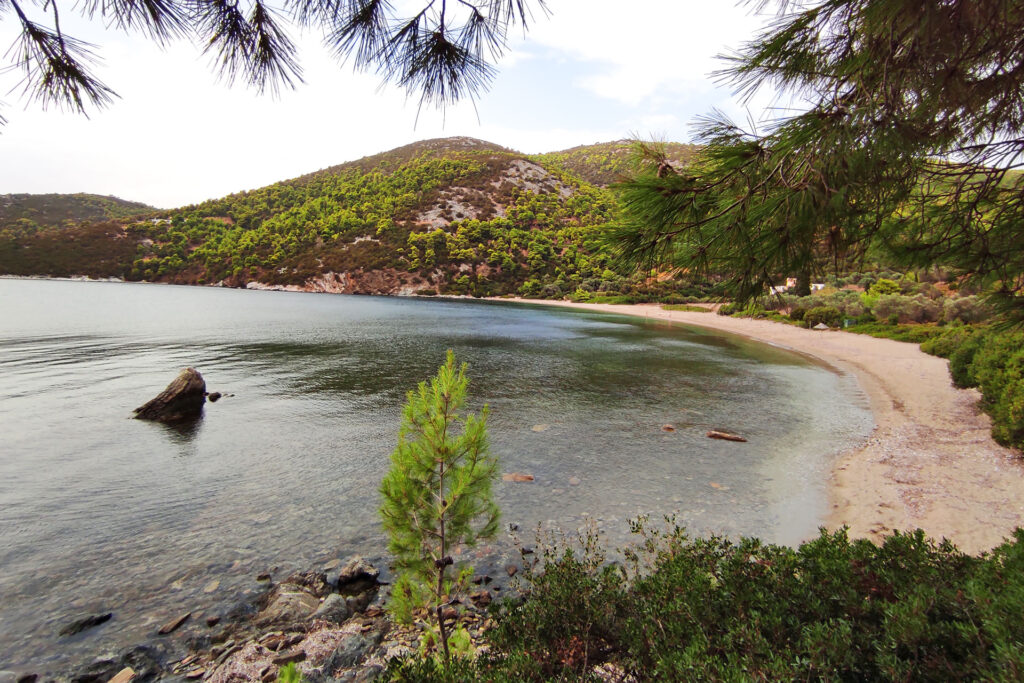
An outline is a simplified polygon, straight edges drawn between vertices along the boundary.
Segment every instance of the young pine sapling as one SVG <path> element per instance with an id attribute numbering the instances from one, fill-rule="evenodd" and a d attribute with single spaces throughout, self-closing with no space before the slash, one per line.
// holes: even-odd
<path id="1" fill-rule="evenodd" d="M 493 537 L 497 532 L 499 512 L 492 495 L 492 484 L 497 472 L 497 459 L 489 455 L 486 429 L 487 407 L 478 415 L 461 416 L 459 411 L 466 399 L 468 382 L 465 364 L 457 368 L 453 351 L 449 350 L 446 361 L 429 384 L 421 382 L 416 390 L 407 394 L 397 446 L 391 457 L 391 469 L 381 483 L 382 504 L 380 512 L 398 573 L 390 605 L 393 614 L 401 621 L 408 622 L 414 609 L 426 608 L 434 614 L 439 639 L 446 661 L 450 659 L 449 636 L 443 609 L 456 584 L 447 570 L 454 565 L 452 550 L 459 546 L 473 547 L 479 539 Z"/>

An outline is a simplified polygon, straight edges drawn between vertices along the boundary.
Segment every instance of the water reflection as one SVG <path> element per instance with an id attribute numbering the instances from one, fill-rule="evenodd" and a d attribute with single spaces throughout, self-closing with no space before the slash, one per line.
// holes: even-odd
<path id="1" fill-rule="evenodd" d="M 190 446 L 199 436 L 204 425 L 205 405 L 196 416 L 175 421 L 154 423 L 164 430 L 165 434 L 169 437 L 169 441 L 174 444 L 184 446 Z M 194 449 L 187 452 L 182 452 L 183 455 L 194 455 Z"/>

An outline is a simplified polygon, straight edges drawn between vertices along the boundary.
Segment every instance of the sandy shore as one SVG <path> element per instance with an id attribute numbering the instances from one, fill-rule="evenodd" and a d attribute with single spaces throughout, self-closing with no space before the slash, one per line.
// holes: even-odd
<path id="1" fill-rule="evenodd" d="M 1024 464 L 1014 452 L 998 445 L 990 437 L 990 419 L 977 409 L 978 391 L 957 389 L 952 385 L 945 360 L 922 353 L 917 345 L 847 333 L 815 331 L 767 321 L 726 317 L 710 313 L 666 311 L 656 304 L 625 305 L 581 304 L 559 301 L 530 301 L 539 304 L 568 307 L 679 322 L 734 333 L 816 357 L 840 371 L 853 374 L 869 398 L 876 426 L 866 442 L 837 458 L 830 482 L 831 512 L 825 524 L 833 529 L 848 524 L 851 536 L 878 539 L 892 530 L 924 529 L 931 537 L 951 539 L 963 551 L 976 554 L 996 546 L 1017 527 L 1024 526 Z"/>

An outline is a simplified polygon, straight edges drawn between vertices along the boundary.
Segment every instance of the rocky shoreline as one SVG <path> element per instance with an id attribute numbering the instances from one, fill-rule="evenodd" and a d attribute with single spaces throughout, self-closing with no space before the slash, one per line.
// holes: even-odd
<path id="1" fill-rule="evenodd" d="M 265 572 L 257 577 L 265 590 L 241 602 L 222 616 L 205 616 L 200 612 L 184 612 L 164 624 L 153 638 L 116 653 L 100 655 L 91 663 L 66 673 L 51 674 L 0 672 L 0 683 L 97 683 L 159 680 L 228 682 L 276 680 L 280 669 L 293 661 L 311 683 L 374 680 L 392 659 L 416 653 L 427 618 L 426 611 L 418 615 L 415 623 L 406 627 L 395 623 L 385 609 L 389 585 L 381 580 L 381 571 L 360 556 L 332 559 L 315 569 L 294 573 L 275 584 Z M 456 597 L 444 608 L 448 617 L 465 627 L 477 647 L 483 646 L 485 631 L 494 626 L 489 608 L 502 589 L 489 575 L 476 575 L 473 592 L 462 598 Z M 109 613 L 77 619 L 66 627 L 70 633 L 80 633 L 108 621 Z M 171 635 L 190 622 L 200 628 L 182 639 Z M 515 573 L 514 565 L 507 566 L 509 576 Z"/>

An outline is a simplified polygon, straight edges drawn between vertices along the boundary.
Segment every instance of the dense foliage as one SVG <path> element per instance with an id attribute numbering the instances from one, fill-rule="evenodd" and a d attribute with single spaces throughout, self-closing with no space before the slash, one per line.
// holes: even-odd
<path id="1" fill-rule="evenodd" d="M 755 539 L 689 538 L 679 529 L 663 534 L 647 532 L 639 550 L 627 552 L 625 565 L 608 564 L 594 541 L 585 539 L 583 548 L 548 549 L 539 565 L 528 572 L 525 600 L 507 605 L 492 635 L 492 653 L 458 675 L 479 680 L 598 680 L 597 667 L 613 679 L 660 680 L 1019 680 L 1024 674 L 1024 623 L 1017 617 L 1024 608 L 1024 531 L 982 558 L 963 555 L 947 542 L 936 544 L 920 533 L 890 535 L 880 547 L 868 541 L 848 541 L 845 531 L 827 532 L 796 549 L 765 544 Z M 409 661 L 388 671 L 393 680 L 452 680 L 431 667 Z"/>
<path id="2" fill-rule="evenodd" d="M 1024 165 L 1024 45 L 1024 5 L 1014 0 L 839 0 L 782 2 L 777 22 L 739 51 L 725 73 L 743 91 L 769 87 L 807 103 L 758 130 L 746 130 L 719 114 L 704 120 L 698 140 L 705 145 L 690 168 L 676 168 L 656 144 L 644 147 L 648 166 L 622 188 L 628 220 L 617 236 L 621 250 L 631 261 L 726 275 L 737 298 L 758 298 L 778 276 L 798 276 L 805 294 L 810 274 L 825 268 L 841 271 L 880 251 L 908 267 L 942 265 L 971 280 L 1009 314 L 1024 316 L 1024 252 L 1019 229 L 1024 220 L 1024 176 L 1014 170 Z"/>
<path id="3" fill-rule="evenodd" d="M 954 383 L 960 387 L 977 387 L 982 395 L 981 406 L 993 419 L 993 436 L 1002 444 L 1024 449 L 1024 333 L 963 326 L 950 328 L 922 343 L 922 350 L 950 359 L 950 370 Z"/>

